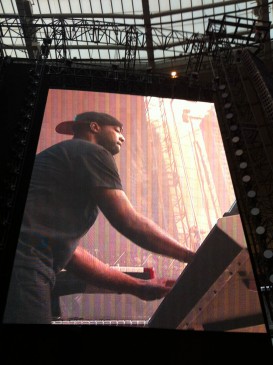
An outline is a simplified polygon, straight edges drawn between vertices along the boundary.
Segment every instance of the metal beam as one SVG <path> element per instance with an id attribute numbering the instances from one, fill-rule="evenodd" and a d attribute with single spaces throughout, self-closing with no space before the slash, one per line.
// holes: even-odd
<path id="1" fill-rule="evenodd" d="M 16 0 L 17 10 L 18 8 L 18 13 L 22 28 L 27 52 L 29 56 L 29 58 L 33 59 L 37 57 L 37 47 L 38 43 L 35 32 L 35 28 L 33 28 L 33 23 L 32 18 L 33 20 L 32 6 L 30 1 L 26 0 Z"/>
<path id="2" fill-rule="evenodd" d="M 151 22 L 151 16 L 149 6 L 149 1 L 147 0 L 142 0 L 143 13 L 145 30 L 146 38 L 146 44 L 147 44 L 146 48 L 148 59 L 148 66 L 152 69 L 154 69 L 154 59 L 153 40 Z"/>

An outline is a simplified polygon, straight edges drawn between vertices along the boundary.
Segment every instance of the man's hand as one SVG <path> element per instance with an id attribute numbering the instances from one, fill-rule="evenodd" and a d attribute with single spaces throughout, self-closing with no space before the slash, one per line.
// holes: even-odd
<path id="1" fill-rule="evenodd" d="M 163 298 L 169 293 L 172 288 L 174 281 L 158 279 L 153 279 L 149 280 L 141 280 L 141 284 L 135 294 L 138 297 L 143 300 L 150 301 Z"/>
<path id="2" fill-rule="evenodd" d="M 124 191 L 117 189 L 106 189 L 98 188 L 95 195 L 97 204 L 104 215 L 115 229 L 116 229 L 123 235 L 140 247 L 148 251 L 183 262 L 188 263 L 192 261 L 194 254 L 192 251 L 182 245 L 168 233 L 151 220 L 137 212 L 132 205 Z"/>

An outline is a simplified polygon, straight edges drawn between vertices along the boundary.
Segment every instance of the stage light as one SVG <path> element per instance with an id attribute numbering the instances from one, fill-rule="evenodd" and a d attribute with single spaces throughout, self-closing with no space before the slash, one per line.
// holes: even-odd
<path id="1" fill-rule="evenodd" d="M 20 154 L 19 152 L 17 156 L 19 160 L 23 160 L 24 156 L 24 152 L 20 152 Z"/>
<path id="2" fill-rule="evenodd" d="M 256 197 L 256 192 L 254 190 L 250 190 L 247 192 L 247 196 L 250 198 L 252 198 Z"/>
<path id="3" fill-rule="evenodd" d="M 28 125 L 24 125 L 21 127 L 23 131 L 27 132 L 29 130 L 29 126 Z"/>
<path id="4" fill-rule="evenodd" d="M 260 214 L 260 212 L 259 208 L 255 207 L 253 208 L 252 208 L 250 212 L 252 214 L 250 215 L 256 216 Z"/>
<path id="5" fill-rule="evenodd" d="M 245 175 L 242 177 L 242 181 L 245 183 L 247 183 L 251 181 L 251 177 L 249 175 Z"/>
<path id="6" fill-rule="evenodd" d="M 43 44 L 41 46 L 41 54 L 46 57 L 48 57 L 50 49 L 49 48 L 50 44 L 51 46 L 52 40 L 52 39 L 48 37 L 47 37 L 43 39 Z"/>
<path id="7" fill-rule="evenodd" d="M 10 208 L 13 206 L 13 202 L 12 199 L 9 199 L 6 204 L 7 207 Z"/>
<path id="8" fill-rule="evenodd" d="M 178 77 L 177 72 L 178 71 L 171 71 L 171 78 L 173 78 L 173 79 Z"/>
<path id="9" fill-rule="evenodd" d="M 265 258 L 270 259 L 273 257 L 273 251 L 270 249 L 266 249 L 263 254 Z"/>
<path id="10" fill-rule="evenodd" d="M 265 233 L 265 228 L 262 226 L 258 226 L 256 229 L 256 233 L 259 235 L 261 235 Z"/>
<path id="11" fill-rule="evenodd" d="M 224 99 L 228 97 L 229 96 L 228 92 L 225 92 L 221 94 L 222 98 Z"/>
<path id="12" fill-rule="evenodd" d="M 233 144 L 234 143 L 238 143 L 240 140 L 241 139 L 237 136 L 234 136 L 232 139 Z"/>
<path id="13" fill-rule="evenodd" d="M 13 169 L 13 173 L 16 175 L 18 175 L 20 172 L 20 170 L 18 166 L 17 166 Z"/>
<path id="14" fill-rule="evenodd" d="M 239 157 L 239 156 L 243 155 L 244 151 L 242 149 L 238 149 L 235 151 L 235 155 Z"/>
<path id="15" fill-rule="evenodd" d="M 225 84 L 221 84 L 220 86 L 219 84 L 219 90 L 225 90 L 226 86 Z"/>
<path id="16" fill-rule="evenodd" d="M 16 185 L 15 184 L 11 184 L 10 186 L 10 190 L 13 191 L 15 191 L 16 187 Z"/>
<path id="17" fill-rule="evenodd" d="M 247 162 L 244 161 L 239 164 L 240 169 L 244 169 L 248 166 Z"/>
<path id="18" fill-rule="evenodd" d="M 29 93 L 30 93 L 30 96 L 36 97 L 36 96 L 38 92 L 36 89 L 32 89 Z"/>
<path id="19" fill-rule="evenodd" d="M 32 117 L 31 113 L 27 113 L 24 115 L 24 119 L 30 121 Z"/>
<path id="20" fill-rule="evenodd" d="M 224 104 L 224 108 L 227 110 L 228 109 L 230 109 L 232 104 L 229 102 L 228 102 Z"/>
<path id="21" fill-rule="evenodd" d="M 39 84 L 39 80 L 35 79 L 32 79 L 31 82 L 32 86 L 33 84 L 34 86 Z"/>
<path id="22" fill-rule="evenodd" d="M 233 118 L 234 114 L 231 112 L 226 114 L 226 119 L 230 120 L 231 119 Z"/>
<path id="23" fill-rule="evenodd" d="M 234 124 L 230 126 L 230 130 L 232 131 L 236 131 L 238 129 L 238 125 Z"/>

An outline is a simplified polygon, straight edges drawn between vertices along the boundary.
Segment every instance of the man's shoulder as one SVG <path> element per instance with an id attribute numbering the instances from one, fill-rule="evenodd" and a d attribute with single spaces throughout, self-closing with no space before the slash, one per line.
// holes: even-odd
<path id="1" fill-rule="evenodd" d="M 97 160 L 100 161 L 104 161 L 104 163 L 110 163 L 113 161 L 113 157 L 109 151 L 101 145 L 93 143 L 89 141 L 80 139 L 70 139 L 72 140 L 67 140 L 63 142 L 59 143 L 59 151 L 54 151 L 58 154 L 59 152 L 68 156 L 73 157 L 76 161 L 78 157 L 80 160 L 92 158 L 93 161 Z"/>
<path id="2" fill-rule="evenodd" d="M 103 147 L 99 145 L 83 139 L 77 138 L 73 138 L 57 143 L 60 145 L 81 145 L 85 146 L 84 145 L 88 146 L 92 148 L 92 147 L 96 148 L 100 148 Z"/>
<path id="3" fill-rule="evenodd" d="M 90 142 L 85 140 L 77 139 L 71 139 L 69 140 L 65 140 L 57 143 L 43 150 L 36 155 L 36 160 L 47 158 L 54 158 L 54 156 L 57 156 L 71 159 L 73 155 L 76 159 L 76 156 L 86 157 L 91 155 L 94 156 L 102 156 L 101 158 L 107 154 L 105 148 L 99 145 Z"/>
<path id="4" fill-rule="evenodd" d="M 97 144 L 92 143 L 88 141 L 80 139 L 69 139 L 71 140 L 66 140 L 58 143 L 52 146 L 53 148 L 60 149 L 68 149 L 75 150 L 80 149 L 82 152 L 83 148 L 85 150 L 97 151 L 101 151 L 105 150 L 105 148 Z"/>

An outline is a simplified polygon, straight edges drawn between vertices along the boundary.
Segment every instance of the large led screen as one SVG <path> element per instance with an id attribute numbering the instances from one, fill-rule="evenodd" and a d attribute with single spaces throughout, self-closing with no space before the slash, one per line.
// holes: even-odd
<path id="1" fill-rule="evenodd" d="M 242 276 L 236 261 L 237 250 L 228 265 L 234 269 L 233 274 L 226 275 L 226 268 L 217 275 L 213 273 L 210 257 L 211 249 L 206 253 L 207 240 L 215 240 L 213 233 L 216 227 L 224 231 L 233 243 L 240 240 L 238 247 L 246 247 L 238 212 L 232 213 L 236 202 L 216 113 L 213 103 L 147 96 L 130 95 L 100 92 L 50 89 L 48 95 L 37 148 L 37 154 L 55 144 L 73 137 L 56 133 L 55 128 L 62 121 L 72 120 L 79 113 L 90 111 L 107 113 L 124 123 L 123 132 L 125 140 L 119 153 L 114 156 L 120 175 L 124 191 L 137 211 L 156 223 L 186 247 L 196 252 L 203 264 L 198 271 L 197 263 L 186 264 L 142 249 L 114 229 L 101 212 L 93 226 L 80 241 L 80 245 L 101 261 L 119 270 L 143 277 L 147 274 L 173 282 L 174 289 L 178 281 L 184 281 L 183 274 L 188 269 L 187 279 L 191 275 L 196 279 L 196 272 L 203 270 L 201 274 L 205 278 L 211 277 L 209 287 L 202 292 L 204 285 L 198 276 L 198 286 L 184 285 L 184 292 L 176 294 L 178 303 L 183 307 L 183 297 L 191 298 L 191 306 L 175 327 L 179 329 L 207 329 L 202 323 L 213 322 L 212 312 L 219 323 L 234 318 L 245 317 L 245 308 L 256 308 L 255 318 L 260 315 L 259 303 L 251 268 Z M 106 292 L 85 293 L 69 288 L 73 280 L 64 283 L 66 288 L 63 295 L 59 295 L 55 304 L 58 308 L 58 312 L 52 323 L 112 324 L 121 325 L 147 326 L 167 298 L 151 301 L 142 300 L 132 295 Z M 264 324 L 260 320 L 239 325 L 229 326 L 228 330 L 265 332 Z M 251 292 L 254 296 L 248 296 L 247 279 L 252 282 Z M 239 249 L 242 266 L 249 259 L 244 248 L 244 262 Z M 226 252 L 216 249 L 216 255 L 225 256 Z M 72 171 L 71 179 L 76 178 L 80 171 Z M 220 247 L 220 242 L 214 242 L 215 248 Z M 230 288 L 231 278 L 235 283 Z M 49 180 L 43 183 L 51 185 Z M 243 291 L 240 285 L 244 285 Z"/>

